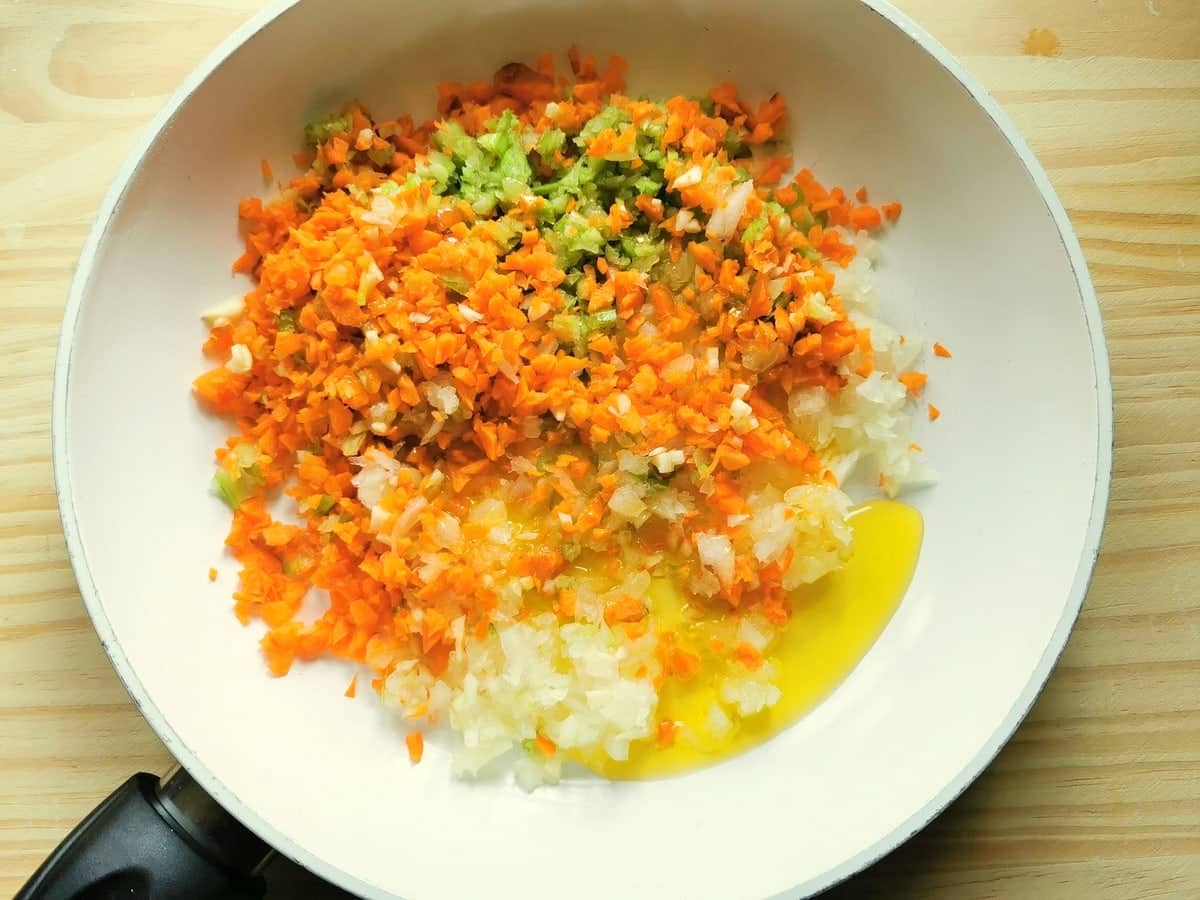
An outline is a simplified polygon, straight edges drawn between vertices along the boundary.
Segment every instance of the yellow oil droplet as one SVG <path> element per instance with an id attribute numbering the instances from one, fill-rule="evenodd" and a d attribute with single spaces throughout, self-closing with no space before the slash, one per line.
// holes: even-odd
<path id="1" fill-rule="evenodd" d="M 612 779 L 645 779 L 679 774 L 707 766 L 753 747 L 788 727 L 837 687 L 865 655 L 893 616 L 913 574 L 923 534 L 921 514 L 907 505 L 891 501 L 872 501 L 855 509 L 850 520 L 854 535 L 852 556 L 842 568 L 792 596 L 793 615 L 767 656 L 776 671 L 773 680 L 782 692 L 778 702 L 765 711 L 738 722 L 712 722 L 718 698 L 712 673 L 715 657 L 703 653 L 701 674 L 686 683 L 671 680 L 664 686 L 659 703 L 659 718 L 676 722 L 679 727 L 675 743 L 664 748 L 649 740 L 632 747 L 628 761 L 616 762 L 607 758 L 593 768 Z M 650 591 L 658 627 L 665 631 L 684 623 L 684 601 L 675 585 L 660 579 Z"/>

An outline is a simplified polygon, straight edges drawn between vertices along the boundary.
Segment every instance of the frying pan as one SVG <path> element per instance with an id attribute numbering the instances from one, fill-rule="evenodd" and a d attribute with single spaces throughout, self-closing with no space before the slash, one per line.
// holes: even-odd
<path id="1" fill-rule="evenodd" d="M 84 885 L 129 885 L 151 897 L 252 896 L 264 842 L 346 889 L 371 898 L 618 897 L 755 898 L 810 895 L 861 869 L 921 828 L 976 777 L 1024 717 L 1063 647 L 1085 594 L 1100 539 L 1111 465 L 1111 389 L 1098 308 L 1076 237 L 1042 170 L 997 105 L 946 51 L 884 1 L 780 2 L 499 0 L 486 4 L 307 0 L 276 5 L 228 39 L 179 89 L 122 168 L 85 245 L 65 315 L 53 396 L 54 463 L 66 538 L 81 592 L 105 648 L 136 704 L 186 771 L 162 786 L 148 776 L 131 781 L 35 876 L 22 898 L 83 896 Z M 237 198 L 261 191 L 260 159 L 284 172 L 303 121 L 352 97 L 384 113 L 431 114 L 436 81 L 484 78 L 500 64 L 571 45 L 628 56 L 633 90 L 650 94 L 696 93 L 730 78 L 750 97 L 782 90 L 790 101 L 796 157 L 833 183 L 862 184 L 905 202 L 904 220 L 889 234 L 877 284 L 890 320 L 954 348 L 931 389 L 945 416 L 921 438 L 941 483 L 909 499 L 925 516 L 927 539 L 910 589 L 884 634 L 845 682 L 798 724 L 747 754 L 680 778 L 621 783 L 581 777 L 529 795 L 502 781 L 468 785 L 450 778 L 447 746 L 433 741 L 421 766 L 408 766 L 401 731 L 373 697 L 343 698 L 347 672 L 334 662 L 305 665 L 284 679 L 269 678 L 255 648 L 258 634 L 231 616 L 232 570 L 219 557 L 228 514 L 205 488 L 225 426 L 198 411 L 188 385 L 202 369 L 200 312 L 249 288 L 228 271 L 239 250 L 234 214 Z M 212 586 L 204 575 L 213 564 L 226 573 Z"/>

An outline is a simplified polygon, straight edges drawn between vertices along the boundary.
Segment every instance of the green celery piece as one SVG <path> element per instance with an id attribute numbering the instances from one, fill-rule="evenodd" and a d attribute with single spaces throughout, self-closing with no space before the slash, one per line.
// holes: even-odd
<path id="1" fill-rule="evenodd" d="M 323 143 L 338 133 L 348 132 L 352 125 L 352 118 L 346 114 L 339 116 L 334 116 L 308 123 L 305 128 L 305 136 L 309 143 L 316 145 Z"/>
<path id="2" fill-rule="evenodd" d="M 462 275 L 448 274 L 440 274 L 436 276 L 438 281 L 444 285 L 447 289 L 459 295 L 466 296 L 470 289 L 471 285 L 469 279 Z"/>
<path id="3" fill-rule="evenodd" d="M 282 565 L 283 574 L 287 576 L 296 576 L 314 565 L 314 561 L 310 557 L 304 556 L 300 556 L 292 559 L 285 560 Z"/>
<path id="4" fill-rule="evenodd" d="M 606 309 L 598 312 L 587 317 L 587 328 L 589 332 L 594 331 L 610 331 L 615 330 L 618 322 L 618 317 L 615 309 Z"/>
<path id="5" fill-rule="evenodd" d="M 553 159 L 555 153 L 564 146 L 566 138 L 565 132 L 558 128 L 548 130 L 539 137 L 535 146 L 536 151 L 543 160 Z"/>
<path id="6" fill-rule="evenodd" d="M 389 166 L 396 151 L 390 146 L 382 148 L 373 148 L 367 151 L 368 157 L 373 164 L 379 167 Z"/>
<path id="7" fill-rule="evenodd" d="M 619 107 L 608 105 L 584 125 L 575 141 L 578 146 L 582 148 L 591 143 L 599 133 L 609 128 L 619 132 L 621 126 L 628 124 L 633 120 L 628 111 Z"/>
<path id="8" fill-rule="evenodd" d="M 415 174 L 422 178 L 433 182 L 437 193 L 444 193 L 456 172 L 454 159 L 447 154 L 437 151 L 431 151 L 426 158 L 415 167 Z"/>
<path id="9" fill-rule="evenodd" d="M 250 497 L 252 493 L 246 486 L 241 478 L 236 478 L 220 468 L 214 475 L 211 485 L 214 492 L 232 509 L 237 509 L 240 504 Z"/>
<path id="10" fill-rule="evenodd" d="M 433 142 L 438 148 L 452 156 L 457 162 L 464 162 L 471 159 L 477 159 L 482 156 L 482 151 L 477 141 L 468 135 L 459 123 L 451 121 L 441 123 L 433 136 Z"/>

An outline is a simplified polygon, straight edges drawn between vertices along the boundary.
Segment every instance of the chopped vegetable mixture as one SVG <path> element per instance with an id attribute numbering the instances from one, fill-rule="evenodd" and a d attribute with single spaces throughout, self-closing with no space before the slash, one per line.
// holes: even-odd
<path id="1" fill-rule="evenodd" d="M 911 368 L 920 347 L 875 319 L 862 249 L 902 212 L 899 203 L 869 205 L 866 190 L 826 189 L 808 169 L 795 173 L 783 140 L 788 112 L 781 95 L 749 103 L 727 82 L 698 97 L 643 100 L 625 93 L 625 62 L 615 57 L 603 66 L 571 49 L 569 76 L 557 73 L 551 55 L 502 67 L 489 82 L 440 85 L 437 121 L 377 120 L 356 103 L 306 127 L 301 173 L 270 202 L 248 197 L 238 208 L 246 249 L 233 267 L 255 281 L 245 298 L 210 310 L 205 351 L 220 363 L 194 382 L 200 401 L 238 424 L 220 451 L 213 489 L 234 511 L 228 546 L 241 563 L 236 613 L 267 624 L 262 646 L 271 671 L 282 676 L 297 661 L 331 655 L 362 664 L 379 692 L 418 728 L 447 719 L 460 738 L 456 769 L 469 775 L 515 753 L 522 784 L 556 779 L 563 755 L 623 757 L 636 742 L 667 744 L 684 738 L 677 723 L 655 718 L 656 698 L 667 682 L 686 683 L 704 665 L 718 665 L 728 686 L 720 713 L 735 720 L 771 704 L 770 636 L 789 621 L 793 592 L 841 565 L 849 552 L 848 500 L 838 483 L 868 459 L 888 493 L 922 477 L 906 423 L 926 375 Z M 327 593 L 328 607 L 312 622 L 298 615 L 313 588 Z M 281 490 L 299 514 L 285 521 L 267 510 Z M 407 751 L 417 763 L 425 746 L 415 730 Z"/>

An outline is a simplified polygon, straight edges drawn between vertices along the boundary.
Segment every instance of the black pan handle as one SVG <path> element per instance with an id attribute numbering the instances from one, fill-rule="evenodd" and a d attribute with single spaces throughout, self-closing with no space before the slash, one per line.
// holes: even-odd
<path id="1" fill-rule="evenodd" d="M 145 772 L 134 775 L 89 814 L 54 851 L 17 894 L 15 900 L 249 900 L 261 900 L 266 890 L 258 873 L 270 855 L 270 849 L 214 801 L 184 770 L 178 769 L 164 780 Z"/>

